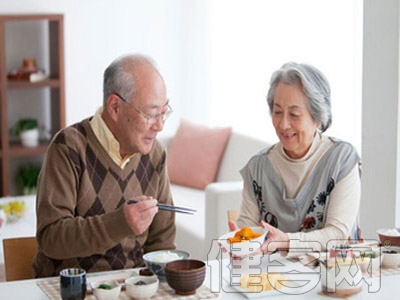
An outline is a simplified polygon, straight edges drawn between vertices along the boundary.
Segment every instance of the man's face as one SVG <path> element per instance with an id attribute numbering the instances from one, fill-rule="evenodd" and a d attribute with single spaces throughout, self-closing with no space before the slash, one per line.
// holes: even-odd
<path id="1" fill-rule="evenodd" d="M 159 115 L 164 113 L 169 109 L 164 80 L 158 73 L 152 69 L 146 69 L 141 72 L 140 78 L 136 80 L 138 93 L 133 99 L 124 99 L 128 102 L 124 102 L 119 96 L 121 103 L 121 109 L 116 122 L 116 132 L 114 133 L 120 144 L 120 152 L 122 157 L 136 153 L 146 154 L 150 152 L 157 135 L 163 128 L 164 122 Z M 158 116 L 155 123 L 151 124 L 154 119 L 152 116 Z"/>

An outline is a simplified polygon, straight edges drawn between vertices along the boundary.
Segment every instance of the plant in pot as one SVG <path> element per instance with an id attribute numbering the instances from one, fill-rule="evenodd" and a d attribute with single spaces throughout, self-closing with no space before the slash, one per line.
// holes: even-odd
<path id="1" fill-rule="evenodd" d="M 34 147 L 38 146 L 39 142 L 39 134 L 38 123 L 36 119 L 30 118 L 19 119 L 15 126 L 15 133 L 20 137 L 21 143 L 23 146 L 30 147 Z"/>
<path id="2" fill-rule="evenodd" d="M 18 169 L 16 174 L 15 179 L 16 186 L 20 193 L 24 195 L 28 195 L 37 193 L 36 192 L 37 182 L 41 166 L 36 164 L 24 164 L 26 165 L 21 165 Z"/>

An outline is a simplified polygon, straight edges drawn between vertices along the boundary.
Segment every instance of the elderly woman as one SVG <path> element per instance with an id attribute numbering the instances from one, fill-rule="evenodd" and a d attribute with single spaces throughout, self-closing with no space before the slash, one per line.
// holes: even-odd
<path id="1" fill-rule="evenodd" d="M 243 201 L 237 224 L 229 223 L 231 230 L 245 226 L 263 226 L 269 230 L 269 238 L 260 248 L 265 253 L 270 253 L 278 249 L 292 249 L 306 248 L 318 241 L 324 249 L 329 241 L 347 239 L 355 228 L 360 199 L 360 159 L 354 147 L 349 143 L 322 134 L 328 129 L 332 121 L 330 91 L 330 86 L 325 76 L 314 67 L 307 64 L 287 63 L 272 75 L 267 99 L 274 128 L 279 139 L 278 143 L 252 157 L 241 171 L 244 180 Z"/>

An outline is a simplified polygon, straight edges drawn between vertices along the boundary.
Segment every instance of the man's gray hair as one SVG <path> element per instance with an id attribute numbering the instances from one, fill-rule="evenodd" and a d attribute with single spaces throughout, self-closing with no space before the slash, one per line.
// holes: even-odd
<path id="1" fill-rule="evenodd" d="M 137 92 L 136 85 L 136 81 L 132 73 L 137 67 L 144 65 L 148 65 L 152 66 L 156 71 L 157 69 L 155 63 L 152 58 L 141 54 L 131 54 L 120 57 L 116 59 L 108 66 L 104 72 L 103 81 L 103 106 L 106 107 L 108 97 L 113 93 L 117 93 L 126 100 L 133 98 Z"/>

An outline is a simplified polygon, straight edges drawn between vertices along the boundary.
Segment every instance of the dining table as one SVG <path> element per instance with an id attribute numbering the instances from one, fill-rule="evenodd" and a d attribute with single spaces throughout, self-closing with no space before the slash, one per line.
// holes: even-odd
<path id="1" fill-rule="evenodd" d="M 321 271 L 315 264 L 311 266 L 300 259 L 288 259 L 276 254 L 254 257 L 239 262 L 220 252 L 216 254 L 209 255 L 206 261 L 206 275 L 202 286 L 196 290 L 196 294 L 184 296 L 176 295 L 166 282 L 160 283 L 159 290 L 151 299 L 179 299 L 184 300 L 207 299 L 286 299 L 327 299 L 330 295 L 323 292 L 321 285 Z M 30 299 L 34 300 L 55 299 L 61 299 L 59 292 L 59 277 L 44 278 L 5 282 L 0 283 L 0 299 Z M 380 270 L 373 277 L 371 273 L 363 277 L 361 292 L 347 299 L 396 299 L 399 290 L 400 276 L 400 268 L 395 268 L 390 270 Z M 291 288 L 287 289 L 256 292 L 247 292 L 240 288 L 239 281 L 245 272 L 256 272 L 272 271 L 277 272 L 286 274 L 288 278 L 297 279 L 293 282 L 302 284 L 292 284 Z M 96 299 L 90 291 L 90 283 L 113 278 L 117 278 L 133 276 L 138 273 L 136 269 L 127 269 L 93 273 L 87 273 L 88 291 L 86 300 Z M 127 295 L 121 294 L 119 299 L 130 299 Z"/>

